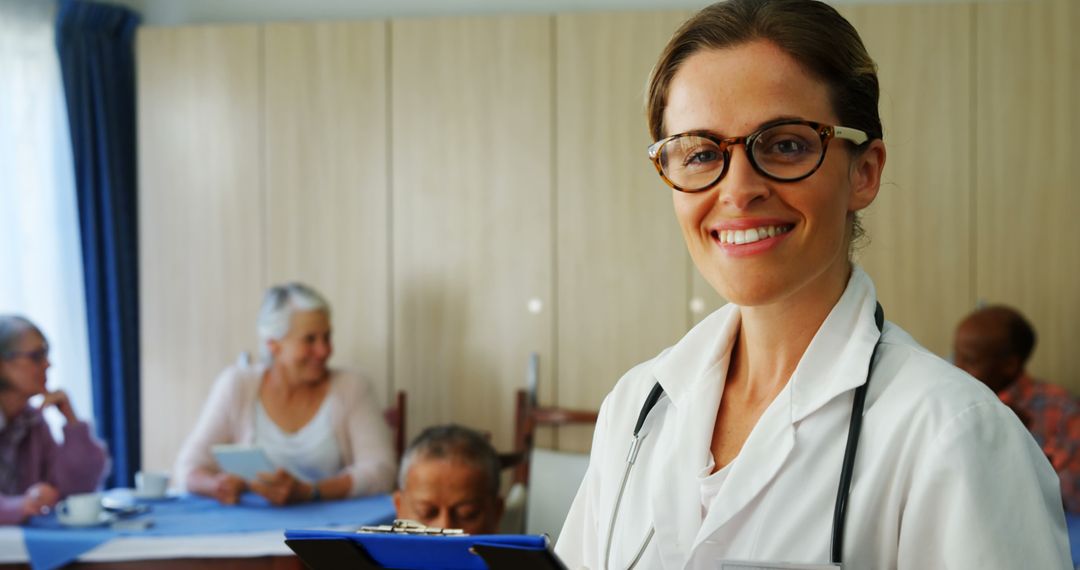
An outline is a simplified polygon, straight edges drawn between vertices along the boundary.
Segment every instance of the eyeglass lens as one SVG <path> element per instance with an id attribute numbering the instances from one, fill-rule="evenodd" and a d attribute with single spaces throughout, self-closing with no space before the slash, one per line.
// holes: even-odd
<path id="1" fill-rule="evenodd" d="M 823 151 L 822 137 L 815 128 L 802 124 L 781 124 L 746 137 L 754 168 L 766 176 L 780 180 L 792 180 L 806 176 L 816 168 L 822 157 Z M 702 189 L 716 182 L 725 169 L 725 163 L 730 155 L 730 150 L 711 139 L 698 135 L 688 134 L 670 140 L 660 148 L 659 162 L 664 175 L 678 187 L 688 190 Z"/>
<path id="2" fill-rule="evenodd" d="M 45 361 L 48 357 L 50 347 L 46 346 L 35 350 L 9 353 L 6 357 L 6 359 L 12 359 L 20 357 L 25 357 L 35 363 L 39 364 Z"/>

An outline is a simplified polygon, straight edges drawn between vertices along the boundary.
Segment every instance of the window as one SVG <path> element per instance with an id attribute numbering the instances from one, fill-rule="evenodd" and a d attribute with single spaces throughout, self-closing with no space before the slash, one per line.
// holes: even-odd
<path id="1" fill-rule="evenodd" d="M 51 346 L 49 388 L 66 390 L 80 419 L 93 420 L 83 277 L 70 138 L 58 59 L 54 39 L 55 3 L 36 0 L 14 0 L 0 3 L 0 312 L 21 314 L 36 323 L 46 335 Z M 45 415 L 56 434 L 64 419 L 53 409 Z"/>

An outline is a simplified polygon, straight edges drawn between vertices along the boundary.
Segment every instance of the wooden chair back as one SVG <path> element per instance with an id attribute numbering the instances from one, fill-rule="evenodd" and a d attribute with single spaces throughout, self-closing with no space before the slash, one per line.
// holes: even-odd
<path id="1" fill-rule="evenodd" d="M 598 415 L 597 411 L 578 410 L 553 407 L 538 407 L 527 390 L 522 389 L 516 392 L 514 452 L 504 463 L 508 464 L 512 462 L 516 464 L 513 478 L 513 482 L 528 485 L 530 458 L 535 441 L 535 433 L 538 428 L 588 424 L 595 425 Z"/>
<path id="2" fill-rule="evenodd" d="M 406 445 L 406 421 L 407 401 L 406 392 L 403 390 L 398 390 L 395 397 L 395 404 L 385 409 L 383 413 L 385 421 L 391 429 L 393 438 L 393 443 L 396 453 L 397 460 L 400 461 L 403 455 Z"/>

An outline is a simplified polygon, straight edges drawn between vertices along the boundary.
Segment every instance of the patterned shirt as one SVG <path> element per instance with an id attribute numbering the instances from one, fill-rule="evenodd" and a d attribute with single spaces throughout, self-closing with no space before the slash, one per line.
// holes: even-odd
<path id="1" fill-rule="evenodd" d="M 1036 381 L 1026 374 L 998 394 L 1001 401 L 1018 412 L 1047 456 L 1060 478 L 1062 498 L 1066 509 L 1072 512 L 1080 512 L 1080 404 L 1067 390 L 1057 385 Z"/>

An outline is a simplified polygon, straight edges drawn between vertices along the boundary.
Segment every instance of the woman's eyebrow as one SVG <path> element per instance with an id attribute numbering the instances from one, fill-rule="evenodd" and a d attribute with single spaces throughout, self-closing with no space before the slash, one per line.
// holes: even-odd
<path id="1" fill-rule="evenodd" d="M 767 125 L 785 121 L 803 121 L 808 119 L 795 115 L 778 115 L 762 121 L 756 124 L 747 132 L 739 134 L 726 134 L 716 130 L 703 128 L 699 129 L 689 129 L 678 133 L 666 135 L 664 138 L 681 134 L 692 133 L 707 133 L 722 139 L 737 136 L 745 136 L 749 134 L 760 130 Z"/>

